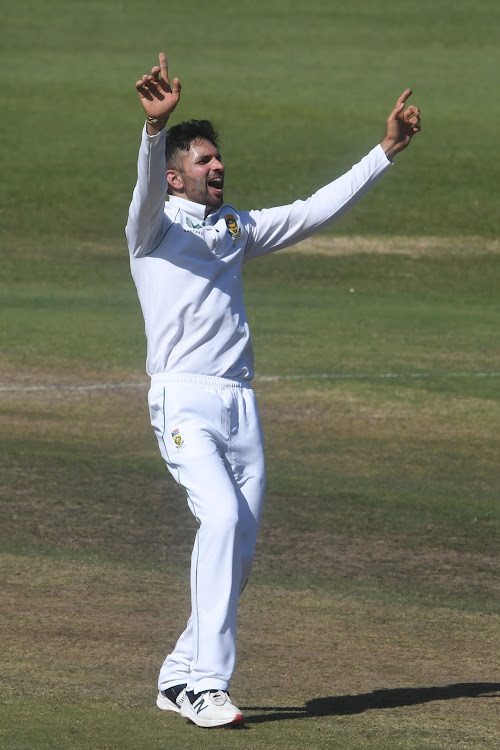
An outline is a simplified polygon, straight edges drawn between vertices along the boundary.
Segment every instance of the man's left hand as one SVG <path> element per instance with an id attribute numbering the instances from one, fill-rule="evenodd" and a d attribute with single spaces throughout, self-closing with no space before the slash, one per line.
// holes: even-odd
<path id="1" fill-rule="evenodd" d="M 421 130 L 420 123 L 420 110 L 418 107 L 411 105 L 405 108 L 405 103 L 412 93 L 411 89 L 406 89 L 398 99 L 395 107 L 388 117 L 386 127 L 386 134 L 381 144 L 388 158 L 392 160 L 399 152 L 404 150 L 409 144 L 413 136 Z"/>

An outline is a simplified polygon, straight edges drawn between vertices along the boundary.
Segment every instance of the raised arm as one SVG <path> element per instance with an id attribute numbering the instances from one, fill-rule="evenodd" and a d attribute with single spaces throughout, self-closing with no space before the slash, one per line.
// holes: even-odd
<path id="1" fill-rule="evenodd" d="M 290 205 L 258 211 L 251 211 L 242 216 L 247 224 L 249 237 L 246 248 L 246 260 L 292 245 L 305 239 L 326 226 L 344 213 L 357 202 L 391 165 L 394 156 L 407 147 L 415 134 L 420 131 L 420 109 L 415 106 L 405 107 L 405 103 L 412 92 L 408 88 L 400 96 L 386 123 L 386 133 L 383 141 L 348 172 L 319 190 L 305 201 L 299 200 Z"/>
<path id="2" fill-rule="evenodd" d="M 130 253 L 135 256 L 142 256 L 152 252 L 168 227 L 168 220 L 165 214 L 165 200 L 167 189 L 165 154 L 165 127 L 169 116 L 177 105 L 180 97 L 180 83 L 176 77 L 170 86 L 168 75 L 167 59 L 164 53 L 160 53 L 159 58 L 160 65 L 152 68 L 151 74 L 145 75 L 135 84 L 139 97 L 147 118 L 146 127 L 142 137 L 138 160 L 138 175 L 129 212 L 126 233 Z"/>

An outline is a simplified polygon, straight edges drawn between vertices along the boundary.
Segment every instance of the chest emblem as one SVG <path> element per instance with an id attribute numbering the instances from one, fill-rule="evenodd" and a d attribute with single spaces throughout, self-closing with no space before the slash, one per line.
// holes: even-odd
<path id="1" fill-rule="evenodd" d="M 181 448 L 184 442 L 181 436 L 179 429 L 175 429 L 171 434 L 173 439 L 176 446 L 176 448 Z"/>
<path id="2" fill-rule="evenodd" d="M 241 230 L 238 225 L 237 221 L 232 213 L 224 216 L 225 221 L 229 232 L 234 240 L 239 239 L 241 235 Z"/>

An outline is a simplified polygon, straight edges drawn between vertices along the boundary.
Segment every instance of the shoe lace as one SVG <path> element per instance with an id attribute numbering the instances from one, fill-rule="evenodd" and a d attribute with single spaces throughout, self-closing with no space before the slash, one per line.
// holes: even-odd
<path id="1" fill-rule="evenodd" d="M 214 705 L 220 706 L 224 705 L 228 698 L 228 696 L 226 692 L 219 690 L 211 693 L 211 700 Z"/>

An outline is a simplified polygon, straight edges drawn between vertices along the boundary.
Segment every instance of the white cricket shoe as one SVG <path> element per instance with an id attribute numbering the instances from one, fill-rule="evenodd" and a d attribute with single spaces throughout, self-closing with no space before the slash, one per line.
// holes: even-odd
<path id="1" fill-rule="evenodd" d="M 156 704 L 161 710 L 180 713 L 180 708 L 185 697 L 186 693 L 186 685 L 178 685 L 159 692 L 158 693 Z"/>
<path id="2" fill-rule="evenodd" d="M 207 728 L 231 725 L 236 726 L 244 723 L 244 717 L 240 710 L 231 701 L 227 692 L 220 690 L 208 690 L 196 696 L 191 692 L 186 694 L 181 706 L 180 712 L 182 716 L 188 719 L 200 727 Z"/>

